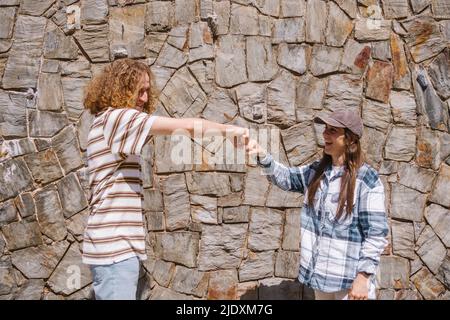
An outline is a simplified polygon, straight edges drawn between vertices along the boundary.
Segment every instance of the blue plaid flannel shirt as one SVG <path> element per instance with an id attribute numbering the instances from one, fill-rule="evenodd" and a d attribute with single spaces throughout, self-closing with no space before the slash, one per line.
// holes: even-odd
<path id="1" fill-rule="evenodd" d="M 265 158 L 260 160 L 259 164 L 270 181 L 282 189 L 288 191 L 299 192 L 305 194 L 301 215 L 301 232 L 299 281 L 314 289 L 326 292 L 334 292 L 350 288 L 358 272 L 364 272 L 372 275 L 369 284 L 369 298 L 375 294 L 375 275 L 377 271 L 380 257 L 387 243 L 388 225 L 385 211 L 384 188 L 375 170 L 365 163 L 358 171 L 355 190 L 354 205 L 351 216 L 347 218 L 343 216 L 337 221 L 336 215 L 341 177 L 343 173 L 343 168 L 330 167 L 325 170 L 323 178 L 315 196 L 315 204 L 311 208 L 307 203 L 307 188 L 318 166 L 319 160 L 304 166 L 289 168 L 273 160 L 272 156 L 268 154 Z"/>

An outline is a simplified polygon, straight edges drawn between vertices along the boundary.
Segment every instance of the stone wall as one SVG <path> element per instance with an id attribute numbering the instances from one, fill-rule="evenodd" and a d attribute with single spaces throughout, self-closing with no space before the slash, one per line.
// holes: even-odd
<path id="1" fill-rule="evenodd" d="M 87 268 L 81 264 L 80 247 L 89 198 L 85 163 L 87 134 L 92 117 L 82 110 L 83 87 L 109 61 L 126 56 L 144 61 L 150 65 L 161 93 L 157 114 L 175 117 L 197 117 L 258 128 L 278 128 L 283 148 L 278 151 L 282 162 L 294 166 L 319 158 L 322 142 L 320 128 L 310 122 L 317 111 L 347 108 L 361 114 L 365 125 L 363 143 L 370 164 L 379 170 L 385 187 L 390 226 L 390 242 L 381 259 L 379 298 L 385 299 L 450 299 L 450 139 L 449 128 L 450 84 L 450 6 L 448 0 L 174 0 L 170 1 L 120 0 L 0 0 L 0 128 L 2 148 L 0 167 L 0 298 L 5 299 L 81 299 L 91 297 L 91 277 Z M 145 215 L 148 231 L 148 260 L 144 265 L 138 294 L 141 299 L 246 299 L 312 299 L 312 292 L 295 281 L 299 260 L 299 208 L 303 197 L 271 186 L 257 168 L 240 165 L 175 164 L 170 161 L 171 139 L 159 137 L 146 147 L 143 156 Z M 202 145 L 204 157 L 212 156 L 217 149 L 206 142 Z"/>

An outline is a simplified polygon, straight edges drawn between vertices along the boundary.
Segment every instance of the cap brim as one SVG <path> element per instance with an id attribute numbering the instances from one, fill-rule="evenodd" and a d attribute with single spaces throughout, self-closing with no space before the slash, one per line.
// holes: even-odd
<path id="1" fill-rule="evenodd" d="M 344 125 L 337 121 L 325 115 L 320 115 L 322 116 L 316 116 L 313 121 L 315 122 L 313 123 L 326 124 L 330 125 L 332 126 L 341 128 L 345 128 L 345 125 Z"/>

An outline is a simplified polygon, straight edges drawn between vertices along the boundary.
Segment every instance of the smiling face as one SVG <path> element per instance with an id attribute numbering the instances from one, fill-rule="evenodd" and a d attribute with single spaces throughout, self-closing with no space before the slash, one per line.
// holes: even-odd
<path id="1" fill-rule="evenodd" d="M 136 104 L 136 109 L 139 111 L 143 111 L 144 106 L 147 102 L 149 98 L 148 96 L 148 92 L 150 87 L 150 81 L 149 76 L 146 72 L 142 77 L 141 82 L 138 93 Z"/>
<path id="2" fill-rule="evenodd" d="M 323 134 L 325 145 L 324 152 L 329 155 L 333 157 L 339 158 L 345 151 L 346 146 L 345 137 L 345 129 L 331 126 L 327 124 Z"/>

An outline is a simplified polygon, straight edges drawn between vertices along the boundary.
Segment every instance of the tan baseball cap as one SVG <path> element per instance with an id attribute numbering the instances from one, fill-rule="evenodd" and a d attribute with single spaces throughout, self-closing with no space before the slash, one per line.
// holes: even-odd
<path id="1" fill-rule="evenodd" d="M 362 137 L 363 129 L 363 125 L 361 117 L 357 113 L 353 111 L 340 109 L 335 111 L 330 114 L 326 114 L 320 115 L 314 118 L 314 123 L 327 124 L 336 127 L 342 128 L 346 128 L 355 134 L 360 138 Z"/>

